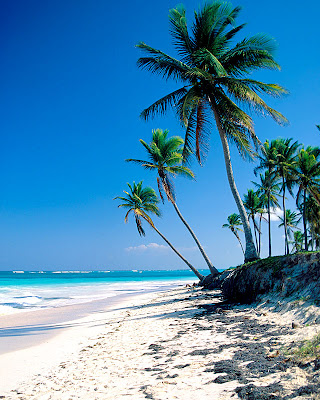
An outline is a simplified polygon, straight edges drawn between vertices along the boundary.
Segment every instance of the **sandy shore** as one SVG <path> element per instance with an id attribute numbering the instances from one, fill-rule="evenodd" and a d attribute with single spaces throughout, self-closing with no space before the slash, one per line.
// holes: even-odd
<path id="1" fill-rule="evenodd" d="M 272 307 L 261 306 L 257 308 L 240 306 L 231 307 L 220 302 L 219 292 L 204 292 L 197 289 L 179 288 L 162 293 L 145 295 L 131 299 L 111 312 L 87 316 L 88 328 L 83 324 L 77 328 L 69 329 L 43 344 L 25 350 L 25 357 L 33 359 L 28 376 L 24 375 L 24 382 L 0 383 L 0 398 L 11 399 L 53 399 L 57 400 L 72 399 L 152 399 L 156 400 L 189 399 L 246 399 L 250 400 L 287 399 L 315 399 L 320 390 L 319 369 L 315 364 L 305 365 L 294 362 L 286 356 L 283 350 L 291 347 L 301 340 L 319 333 L 318 325 L 292 325 L 292 318 L 298 319 L 293 311 L 278 313 L 272 312 Z M 0 357 L 1 367 L 14 364 L 14 353 L 7 353 Z M 37 352 L 43 363 L 35 362 Z M 15 365 L 17 370 L 27 366 Z M 10 374 L 15 372 L 7 370 L 8 381 Z"/>

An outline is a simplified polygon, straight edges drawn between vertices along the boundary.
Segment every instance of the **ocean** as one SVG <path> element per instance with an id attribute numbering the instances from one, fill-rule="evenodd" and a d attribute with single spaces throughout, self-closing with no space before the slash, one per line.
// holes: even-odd
<path id="1" fill-rule="evenodd" d="M 190 270 L 132 270 L 130 271 L 20 271 L 0 272 L 0 316 L 25 311 L 47 308 L 57 307 L 108 298 L 123 294 L 135 294 L 161 290 L 198 280 Z"/>

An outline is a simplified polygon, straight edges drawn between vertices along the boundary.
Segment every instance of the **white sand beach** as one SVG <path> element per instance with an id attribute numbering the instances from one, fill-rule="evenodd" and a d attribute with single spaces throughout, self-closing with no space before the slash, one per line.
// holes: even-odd
<path id="1" fill-rule="evenodd" d="M 307 326 L 299 323 L 292 310 L 281 313 L 272 312 L 272 308 L 241 306 L 231 308 L 223 304 L 215 306 L 220 300 L 218 291 L 202 291 L 196 288 L 180 287 L 166 292 L 147 294 L 128 299 L 111 310 L 90 313 L 41 343 L 14 352 L 10 351 L 0 356 L 0 398 L 17 399 L 61 400 L 66 399 L 153 399 L 157 400 L 190 399 L 316 399 L 315 391 L 319 384 L 319 377 L 314 369 L 294 363 L 283 354 L 283 349 L 319 332 L 319 326 L 311 323 Z M 293 329 L 292 318 L 297 321 Z"/>

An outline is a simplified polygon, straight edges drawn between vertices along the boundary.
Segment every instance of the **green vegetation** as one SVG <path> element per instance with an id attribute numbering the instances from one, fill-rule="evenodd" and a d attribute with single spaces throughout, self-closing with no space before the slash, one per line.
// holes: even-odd
<path id="1" fill-rule="evenodd" d="M 141 117 L 146 120 L 158 114 L 163 115 L 169 108 L 173 108 L 186 130 L 183 157 L 187 162 L 192 154 L 201 163 L 207 152 L 207 138 L 211 132 L 207 123 L 214 119 L 223 148 L 228 181 L 242 221 L 245 237 L 245 261 L 256 260 L 258 256 L 247 215 L 234 180 L 229 147 L 229 142 L 234 143 L 242 157 L 252 159 L 254 155 L 254 148 L 258 149 L 260 144 L 254 130 L 252 118 L 242 109 L 247 107 L 258 113 L 271 116 L 278 124 L 286 124 L 287 120 L 283 115 L 266 104 L 260 96 L 260 93 L 277 97 L 287 93 L 284 88 L 276 84 L 269 84 L 247 78 L 250 72 L 259 69 L 270 69 L 276 70 L 280 68 L 274 59 L 275 41 L 266 35 L 258 34 L 234 43 L 234 37 L 244 28 L 245 24 L 236 25 L 240 7 L 233 8 L 231 4 L 216 0 L 204 5 L 195 15 L 193 24 L 188 28 L 186 20 L 186 11 L 182 5 L 169 11 L 170 32 L 178 55 L 177 59 L 142 42 L 137 47 L 147 54 L 138 60 L 139 67 L 168 80 L 180 81 L 183 86 L 161 98 L 143 111 Z"/>
<path id="2" fill-rule="evenodd" d="M 318 334 L 309 340 L 307 340 L 303 342 L 297 347 L 292 350 L 287 351 L 287 353 L 290 357 L 296 361 L 301 362 L 309 362 L 315 359 L 320 357 L 320 334 Z"/>
<path id="3" fill-rule="evenodd" d="M 181 213 L 176 203 L 176 196 L 172 179 L 177 176 L 184 176 L 193 179 L 194 175 L 193 171 L 182 164 L 183 159 L 182 152 L 182 147 L 184 144 L 183 138 L 177 136 L 168 138 L 168 131 L 166 130 L 157 129 L 152 132 L 152 141 L 149 145 L 141 139 L 139 140 L 147 152 L 149 160 L 147 161 L 132 159 L 128 159 L 125 161 L 137 163 L 148 170 L 153 170 L 157 171 L 157 183 L 160 197 L 164 203 L 164 198 L 163 191 L 166 195 L 168 200 L 173 206 L 180 219 L 186 227 L 194 240 L 209 268 L 211 274 L 214 276 L 219 274 L 218 270 L 213 265 L 200 243 L 194 232 L 184 218 Z"/>
<path id="4" fill-rule="evenodd" d="M 234 213 L 227 217 L 228 222 L 227 224 L 223 224 L 222 228 L 227 228 L 231 230 L 231 231 L 236 237 L 239 242 L 240 245 L 243 253 L 243 255 L 245 255 L 242 243 L 239 236 L 238 232 L 243 230 L 242 229 L 238 227 L 242 225 L 240 215 Z"/>
<path id="5" fill-rule="evenodd" d="M 182 259 L 201 281 L 204 278 L 202 274 L 189 263 L 173 246 L 168 240 L 156 227 L 151 218 L 148 214 L 151 213 L 159 217 L 162 216 L 158 207 L 159 200 L 153 188 L 147 187 L 143 188 L 141 180 L 137 185 L 134 181 L 133 185 L 128 184 L 130 191 L 124 191 L 126 196 L 118 196 L 114 198 L 123 201 L 118 207 L 126 208 L 128 210 L 125 217 L 125 222 L 128 222 L 128 218 L 130 213 L 134 214 L 137 229 L 139 234 L 145 236 L 145 232 L 142 226 L 142 220 L 144 220 L 156 231 L 175 253 Z"/>
<path id="6" fill-rule="evenodd" d="M 147 153 L 147 160 L 131 159 L 126 160 L 140 165 L 147 170 L 157 172 L 157 185 L 162 203 L 167 198 L 195 241 L 210 270 L 212 276 L 217 275 L 217 271 L 191 228 L 182 215 L 177 205 L 173 181 L 177 175 L 194 179 L 194 172 L 187 166 L 194 158 L 202 165 L 208 150 L 208 141 L 212 131 L 210 123 L 214 123 L 222 145 L 228 181 L 238 212 L 230 215 L 224 227 L 230 229 L 240 244 L 245 260 L 244 269 L 260 258 L 262 245 L 263 221 L 268 221 L 268 242 L 269 258 L 260 263 L 262 268 L 272 267 L 275 274 L 281 266 L 278 257 L 272 257 L 271 216 L 275 209 L 280 207 L 280 197 L 283 216 L 279 225 L 284 231 L 284 255 L 294 252 L 320 249 L 320 147 L 304 147 L 292 138 L 279 138 L 261 143 L 255 133 L 252 119 L 247 110 L 273 118 L 280 126 L 288 123 L 287 119 L 279 112 L 269 106 L 260 96 L 266 95 L 278 98 L 288 92 L 278 84 L 266 83 L 249 78 L 251 72 L 262 69 L 279 70 L 281 66 L 274 60 L 275 41 L 267 35 L 259 34 L 237 41 L 236 37 L 246 24 L 237 24 L 240 8 L 219 0 L 214 0 L 205 4 L 195 13 L 193 22 L 188 25 L 186 19 L 186 9 L 181 5 L 169 11 L 170 32 L 177 55 L 173 57 L 142 42 L 136 46 L 145 54 L 137 60 L 138 67 L 161 77 L 182 84 L 179 88 L 159 99 L 141 112 L 141 118 L 147 120 L 173 109 L 185 130 L 184 140 L 178 136 L 168 137 L 168 131 L 154 130 L 150 144 L 140 139 Z M 139 235 L 145 235 L 141 222 L 145 220 L 193 270 L 188 263 L 156 228 L 147 212 L 160 216 L 157 196 L 152 188 L 142 189 L 142 182 L 129 188 L 131 192 L 125 192 L 128 197 L 117 197 L 124 202 L 120 207 L 130 208 L 124 220 L 127 221 L 129 213 L 133 211 Z M 236 146 L 242 158 L 258 162 L 254 169 L 255 175 L 259 172 L 260 182 L 253 182 L 257 190 L 249 189 L 242 200 L 234 180 L 229 147 L 230 143 Z M 296 198 L 297 211 L 286 209 L 286 201 L 288 194 Z M 240 232 L 244 233 L 244 247 L 240 237 Z M 152 196 L 146 204 L 144 196 Z M 303 230 L 299 224 L 301 219 L 303 223 Z M 196 276 L 202 279 L 197 270 Z"/>

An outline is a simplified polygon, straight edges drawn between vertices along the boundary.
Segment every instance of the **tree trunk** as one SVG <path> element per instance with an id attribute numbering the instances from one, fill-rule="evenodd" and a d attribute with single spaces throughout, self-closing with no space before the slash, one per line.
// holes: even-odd
<path id="1" fill-rule="evenodd" d="M 243 248 L 242 243 L 238 234 L 236 233 L 238 232 L 234 232 L 234 233 L 238 240 L 242 250 L 244 257 L 245 255 L 245 253 Z"/>
<path id="2" fill-rule="evenodd" d="M 270 207 L 270 194 L 268 194 L 268 226 L 269 242 L 269 256 L 270 258 L 272 254 L 271 243 L 271 224 Z"/>
<path id="3" fill-rule="evenodd" d="M 306 215 L 306 189 L 304 189 L 304 194 L 303 211 L 303 218 L 304 236 L 304 241 L 305 247 L 304 245 L 305 251 L 308 251 L 308 243 L 307 232 Z"/>
<path id="4" fill-rule="evenodd" d="M 254 214 L 252 214 L 252 218 L 254 230 L 254 231 L 255 240 L 256 248 L 259 255 L 258 241 L 257 234 L 258 229 L 257 225 L 255 221 Z"/>
<path id="5" fill-rule="evenodd" d="M 214 267 L 209 258 L 205 252 L 199 241 L 194 233 L 191 228 L 183 217 L 175 202 L 173 200 L 171 201 L 179 217 L 190 233 L 192 237 L 196 243 L 199 249 L 209 268 L 211 275 L 214 276 L 219 275 L 219 274 L 218 270 Z"/>
<path id="6" fill-rule="evenodd" d="M 259 240 L 258 252 L 258 256 L 260 257 L 261 251 L 261 232 L 262 218 L 262 214 L 260 214 L 259 225 L 259 230 L 258 234 Z"/>
<path id="7" fill-rule="evenodd" d="M 204 278 L 204 276 L 203 275 L 199 273 L 199 271 L 195 268 L 180 254 L 166 238 L 153 224 L 153 228 L 162 238 L 177 255 L 183 260 L 194 273 L 199 279 L 201 282 Z"/>
<path id="8" fill-rule="evenodd" d="M 284 177 L 282 177 L 283 189 L 283 207 L 284 219 L 284 223 L 285 241 L 285 255 L 289 254 L 288 236 L 287 227 L 286 213 L 285 200 L 285 188 Z"/>
<path id="9" fill-rule="evenodd" d="M 245 253 L 245 262 L 253 261 L 259 258 L 257 254 L 256 248 L 254 243 L 250 226 L 246 212 L 242 201 L 237 189 L 234 178 L 233 173 L 230 154 L 229 147 L 225 133 L 222 128 L 220 121 L 219 116 L 214 106 L 214 101 L 213 103 L 209 97 L 211 103 L 215 118 L 217 126 L 223 149 L 227 175 L 230 187 L 238 209 L 241 219 L 243 226 L 245 237 L 246 246 Z"/>

